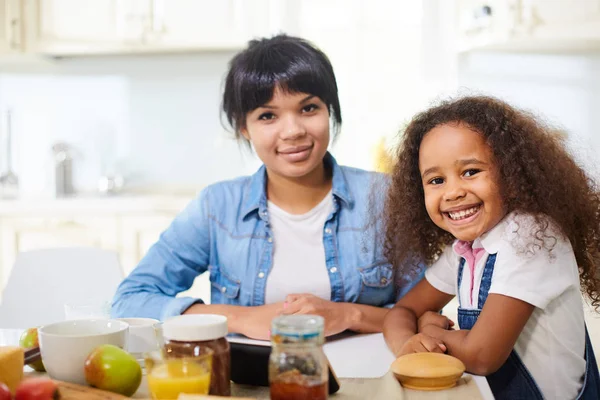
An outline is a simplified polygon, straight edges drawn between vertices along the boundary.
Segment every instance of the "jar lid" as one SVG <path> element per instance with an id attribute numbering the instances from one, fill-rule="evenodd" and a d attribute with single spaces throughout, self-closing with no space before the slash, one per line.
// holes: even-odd
<path id="1" fill-rule="evenodd" d="M 227 319 L 225 316 L 212 314 L 189 314 L 171 317 L 165 321 L 162 326 L 163 332 L 163 336 L 167 339 L 181 341 L 205 341 L 217 339 L 224 337 L 228 334 Z"/>
<path id="2" fill-rule="evenodd" d="M 280 338 L 278 340 L 297 342 L 314 340 L 323 341 L 324 320 L 321 316 L 311 315 L 286 315 L 277 317 L 272 320 L 271 332 L 272 338 L 276 337 Z"/>

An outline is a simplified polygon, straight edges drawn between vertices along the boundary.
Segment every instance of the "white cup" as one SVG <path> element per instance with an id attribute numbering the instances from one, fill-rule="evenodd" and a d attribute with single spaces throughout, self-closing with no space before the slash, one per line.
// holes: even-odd
<path id="1" fill-rule="evenodd" d="M 158 349 L 159 346 L 156 334 L 156 327 L 161 323 L 158 320 L 150 318 L 118 318 L 117 320 L 123 321 L 129 325 L 129 330 L 126 350 L 138 358 L 142 358 L 142 354 L 145 352 L 150 352 Z"/>
<path id="2" fill-rule="evenodd" d="M 85 385 L 84 363 L 89 354 L 97 347 L 104 344 L 111 344 L 124 349 L 126 343 L 128 326 L 127 322 L 108 319 L 87 319 L 66 321 L 45 325 L 38 328 L 40 349 L 43 362 L 49 376 L 53 379 Z"/>

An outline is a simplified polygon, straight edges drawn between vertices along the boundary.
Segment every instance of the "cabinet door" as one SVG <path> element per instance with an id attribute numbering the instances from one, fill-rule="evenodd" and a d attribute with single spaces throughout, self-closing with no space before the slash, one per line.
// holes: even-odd
<path id="1" fill-rule="evenodd" d="M 7 280 L 18 253 L 24 251 L 46 248 L 87 246 L 113 250 L 118 250 L 118 236 L 117 221 L 115 217 L 77 217 L 31 218 L 27 217 L 19 218 L 3 218 L 0 227 L 0 231 L 2 243 L 1 263 L 2 267 L 0 281 L 3 287 Z"/>
<path id="2" fill-rule="evenodd" d="M 161 215 L 152 214 L 140 216 L 126 216 L 122 217 L 120 222 L 121 228 L 121 259 L 124 272 L 126 275 L 133 270 L 149 249 L 159 238 L 160 234 L 167 228 L 173 219 L 175 215 Z"/>
<path id="3" fill-rule="evenodd" d="M 578 39 L 585 40 L 595 40 L 600 41 L 600 0 L 572 0 L 567 2 L 558 0 L 532 0 L 523 3 L 521 12 L 523 29 L 527 30 L 531 36 L 538 38 L 545 38 L 559 40 L 574 40 Z"/>
<path id="4" fill-rule="evenodd" d="M 20 0 L 0 0 L 0 54 L 15 53 L 23 50 L 23 36 L 24 32 L 23 27 L 23 10 Z"/>
<path id="5" fill-rule="evenodd" d="M 243 8 L 243 0 L 151 0 L 152 12 L 152 27 L 153 39 L 149 41 L 148 45 L 174 50 L 179 49 L 211 49 L 238 48 L 242 46 L 245 38 L 243 34 L 246 21 L 242 12 Z"/>
<path id="6" fill-rule="evenodd" d="M 38 0 L 37 5 L 38 22 L 36 40 L 36 45 L 39 51 L 50 53 L 92 53 L 118 51 L 129 45 L 140 45 L 143 40 L 143 34 L 149 23 L 150 0 Z"/>

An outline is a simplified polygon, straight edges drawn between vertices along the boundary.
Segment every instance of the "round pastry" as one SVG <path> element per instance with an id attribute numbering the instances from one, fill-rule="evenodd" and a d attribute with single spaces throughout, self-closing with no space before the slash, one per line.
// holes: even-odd
<path id="1" fill-rule="evenodd" d="M 449 355 L 438 353 L 427 353 L 414 353 L 401 356 L 394 361 L 391 366 L 392 371 L 403 387 L 411 389 L 422 390 L 440 390 L 450 388 L 456 385 L 457 382 L 465 371 L 465 366 L 462 361 Z"/>

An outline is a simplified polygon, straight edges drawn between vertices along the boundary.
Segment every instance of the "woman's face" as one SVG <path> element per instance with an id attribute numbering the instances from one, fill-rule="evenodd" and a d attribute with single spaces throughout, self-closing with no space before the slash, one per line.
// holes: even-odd
<path id="1" fill-rule="evenodd" d="M 319 97 L 304 93 L 286 93 L 278 87 L 274 90 L 273 96 L 269 102 L 247 114 L 246 119 L 246 127 L 240 131 L 252 144 L 257 154 L 266 166 L 269 172 L 287 178 L 305 178 L 319 172 L 328 147 L 330 135 L 329 130 L 329 114 L 327 106 Z"/>

